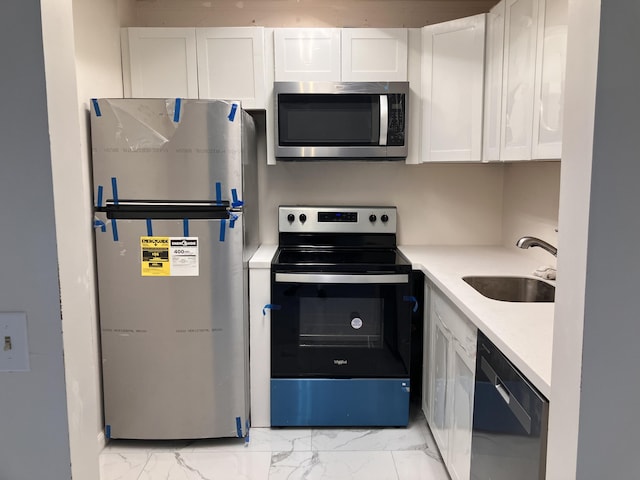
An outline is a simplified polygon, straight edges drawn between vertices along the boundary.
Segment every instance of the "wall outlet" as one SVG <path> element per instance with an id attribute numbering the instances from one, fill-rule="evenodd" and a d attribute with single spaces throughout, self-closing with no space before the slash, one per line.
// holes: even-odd
<path id="1" fill-rule="evenodd" d="M 30 370 L 29 363 L 29 354 L 27 338 L 27 324 L 26 313 L 22 312 L 0 312 L 0 372 L 22 372 Z"/>

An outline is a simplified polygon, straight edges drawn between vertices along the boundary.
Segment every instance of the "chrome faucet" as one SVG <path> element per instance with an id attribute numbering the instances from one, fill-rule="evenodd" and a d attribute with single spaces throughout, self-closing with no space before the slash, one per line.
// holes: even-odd
<path id="1" fill-rule="evenodd" d="M 526 249 L 530 247 L 538 247 L 542 248 L 551 254 L 557 257 L 557 248 L 542 240 L 538 238 L 529 236 L 523 236 L 516 242 L 516 246 L 520 248 Z"/>

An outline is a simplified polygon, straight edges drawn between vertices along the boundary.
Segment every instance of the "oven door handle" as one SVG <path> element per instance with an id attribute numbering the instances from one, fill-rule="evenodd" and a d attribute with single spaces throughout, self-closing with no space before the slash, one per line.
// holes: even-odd
<path id="1" fill-rule="evenodd" d="M 409 274 L 337 274 L 315 273 L 275 273 L 275 283 L 298 283 L 321 284 L 392 284 L 409 283 Z"/>

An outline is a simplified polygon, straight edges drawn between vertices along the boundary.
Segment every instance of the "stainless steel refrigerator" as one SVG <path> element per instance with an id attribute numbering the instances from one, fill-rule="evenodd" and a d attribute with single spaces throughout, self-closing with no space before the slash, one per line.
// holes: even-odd
<path id="1" fill-rule="evenodd" d="M 241 109 L 238 102 L 171 99 L 98 99 L 92 101 L 91 126 L 95 212 L 94 223 L 98 279 L 105 431 L 108 438 L 152 439 L 174 439 L 246 436 L 249 424 L 248 328 L 248 259 L 258 246 L 257 178 L 255 130 L 252 118 Z"/>

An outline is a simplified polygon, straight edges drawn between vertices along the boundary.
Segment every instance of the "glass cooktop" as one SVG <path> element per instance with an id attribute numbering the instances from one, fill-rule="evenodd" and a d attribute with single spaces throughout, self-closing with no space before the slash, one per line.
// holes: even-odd
<path id="1" fill-rule="evenodd" d="M 407 259 L 396 249 L 294 249 L 284 248 L 279 250 L 273 262 L 274 264 L 285 265 L 330 265 L 334 266 L 339 265 L 410 265 Z"/>

